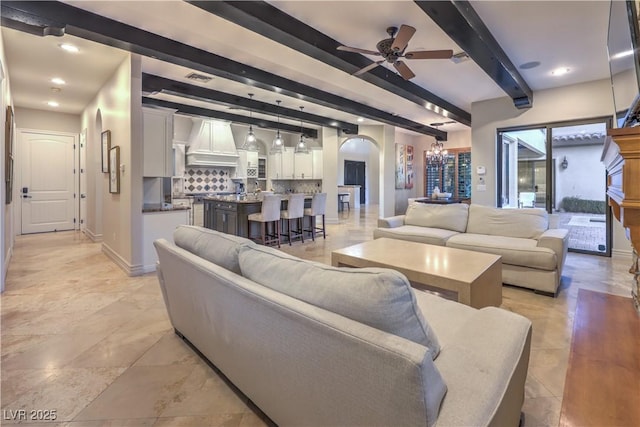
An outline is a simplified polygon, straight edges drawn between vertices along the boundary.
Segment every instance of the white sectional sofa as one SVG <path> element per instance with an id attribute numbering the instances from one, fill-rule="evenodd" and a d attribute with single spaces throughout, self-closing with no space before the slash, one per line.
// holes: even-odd
<path id="1" fill-rule="evenodd" d="M 373 234 L 374 238 L 387 237 L 500 255 L 502 259 L 502 283 L 529 288 L 548 295 L 555 295 L 560 284 L 562 272 L 568 248 L 568 230 L 553 228 L 554 224 L 550 224 L 550 217 L 545 210 L 533 208 L 523 209 L 502 209 L 473 204 L 469 205 L 463 203 L 444 205 L 410 202 L 405 215 L 379 219 L 377 228 Z"/>
<path id="2" fill-rule="evenodd" d="M 530 350 L 531 323 L 523 317 L 508 311 L 492 307 L 479 310 L 412 289 L 404 276 L 394 270 L 337 268 L 300 259 L 237 237 L 198 227 L 180 226 L 174 234 L 175 245 L 165 240 L 155 241 L 159 259 L 158 277 L 169 316 L 176 333 L 196 348 L 272 420 L 280 426 L 514 426 L 519 424 Z"/>

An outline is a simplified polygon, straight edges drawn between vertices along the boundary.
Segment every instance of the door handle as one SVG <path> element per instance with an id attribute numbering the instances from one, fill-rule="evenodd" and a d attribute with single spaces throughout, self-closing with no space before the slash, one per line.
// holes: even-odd
<path id="1" fill-rule="evenodd" d="M 81 194 L 80 197 L 81 198 L 83 199 L 86 198 L 86 194 Z"/>
<path id="2" fill-rule="evenodd" d="M 27 194 L 23 195 L 23 198 L 26 198 L 24 199 L 28 198 L 32 198 L 32 196 L 30 195 L 25 195 Z"/>

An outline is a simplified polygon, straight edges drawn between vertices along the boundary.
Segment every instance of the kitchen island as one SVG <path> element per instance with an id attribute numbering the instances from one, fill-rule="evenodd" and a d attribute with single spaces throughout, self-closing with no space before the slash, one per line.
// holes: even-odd
<path id="1" fill-rule="evenodd" d="M 234 195 L 232 196 L 216 196 L 204 198 L 204 227 L 218 231 L 247 238 L 249 237 L 249 229 L 248 216 L 253 213 L 257 213 L 261 212 L 262 206 L 262 201 L 258 197 L 250 195 L 241 197 Z M 251 235 L 255 236 L 260 234 L 260 224 L 256 223 L 251 223 Z M 282 199 L 281 209 L 286 211 L 288 195 L 279 195 Z M 305 209 L 311 206 L 312 195 L 305 196 Z"/>

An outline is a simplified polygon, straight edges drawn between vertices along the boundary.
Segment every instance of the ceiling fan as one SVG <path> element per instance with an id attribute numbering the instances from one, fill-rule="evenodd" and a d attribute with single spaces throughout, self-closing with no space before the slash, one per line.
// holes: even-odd
<path id="1" fill-rule="evenodd" d="M 371 55 L 382 56 L 383 59 L 375 62 L 353 73 L 354 76 L 360 75 L 380 65 L 386 61 L 392 64 L 401 76 L 406 80 L 412 79 L 415 75 L 411 70 L 400 58 L 413 59 L 450 59 L 453 55 L 453 50 L 430 50 L 405 52 L 409 41 L 417 30 L 409 25 L 401 25 L 399 29 L 396 27 L 388 27 L 386 30 L 390 37 L 379 41 L 376 46 L 377 51 L 345 46 L 339 46 L 337 50 Z"/>

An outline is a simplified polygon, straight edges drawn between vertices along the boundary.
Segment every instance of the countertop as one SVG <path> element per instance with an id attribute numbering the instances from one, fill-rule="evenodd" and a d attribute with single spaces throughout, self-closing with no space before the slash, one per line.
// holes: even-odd
<path id="1" fill-rule="evenodd" d="M 218 201 L 236 203 L 242 204 L 261 203 L 262 200 L 259 197 L 251 195 L 241 196 L 236 195 L 224 196 L 214 196 L 204 197 L 204 201 Z M 277 194 L 275 195 L 280 196 L 282 200 L 288 200 L 290 195 L 291 194 Z M 305 200 L 311 200 L 313 197 L 313 195 L 309 194 L 305 196 Z"/>
<path id="2" fill-rule="evenodd" d="M 191 208 L 188 206 L 172 205 L 172 207 L 168 208 L 163 207 L 163 204 L 159 203 L 152 203 L 148 204 L 144 204 L 142 210 L 143 213 L 156 212 L 164 212 L 175 211 L 188 210 Z"/>

